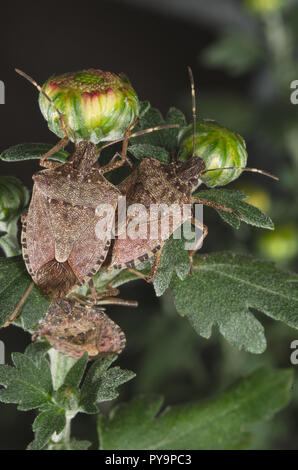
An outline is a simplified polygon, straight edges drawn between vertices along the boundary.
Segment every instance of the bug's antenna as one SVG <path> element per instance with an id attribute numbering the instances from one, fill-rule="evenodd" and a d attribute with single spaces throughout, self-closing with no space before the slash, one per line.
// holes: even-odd
<path id="1" fill-rule="evenodd" d="M 226 170 L 233 170 L 237 169 L 245 171 L 253 172 L 262 174 L 273 179 L 277 181 L 279 181 L 279 178 L 276 176 L 266 171 L 255 168 L 238 167 L 234 166 L 236 167 L 228 167 L 209 169 L 205 170 L 200 174 L 204 174 L 211 171 Z"/>
<path id="2" fill-rule="evenodd" d="M 196 101 L 195 90 L 194 79 L 192 70 L 190 66 L 187 66 L 190 80 L 191 90 L 192 104 L 193 124 L 194 129 L 193 132 L 193 156 L 195 156 L 196 140 Z"/>
<path id="3" fill-rule="evenodd" d="M 52 99 L 48 96 L 37 82 L 31 77 L 24 72 L 19 69 L 15 68 L 15 70 L 18 74 L 22 76 L 38 89 L 38 90 L 50 103 L 54 108 L 58 114 L 61 125 L 66 136 L 67 136 L 67 132 L 66 129 L 67 129 L 74 139 L 74 141 L 76 140 L 74 135 L 73 133 L 65 121 L 63 114 L 62 114 L 54 103 Z"/>
<path id="4" fill-rule="evenodd" d="M 180 128 L 179 124 L 164 124 L 166 125 L 162 125 L 154 127 L 149 128 L 144 130 L 138 131 L 137 132 L 130 135 L 129 138 L 133 138 L 136 137 L 150 133 L 166 129 L 175 128 Z M 97 153 L 99 153 L 105 148 L 115 144 L 121 142 L 126 139 L 127 139 L 127 137 L 123 137 L 109 142 L 98 149 Z"/>

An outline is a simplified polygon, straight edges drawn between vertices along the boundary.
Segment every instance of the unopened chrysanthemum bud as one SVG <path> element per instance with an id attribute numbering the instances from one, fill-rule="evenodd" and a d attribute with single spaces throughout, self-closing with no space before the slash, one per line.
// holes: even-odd
<path id="1" fill-rule="evenodd" d="M 282 8 L 286 5 L 287 1 L 288 0 L 244 0 L 245 4 L 249 10 L 250 10 L 257 13 L 265 13 L 278 10 Z"/>
<path id="2" fill-rule="evenodd" d="M 238 167 L 245 168 L 247 161 L 247 153 L 244 139 L 238 134 L 231 131 L 210 120 L 197 120 L 196 127 L 196 138 L 195 155 L 200 157 L 205 161 L 207 171 L 214 168 L 219 168 L 219 170 L 207 172 L 200 177 L 203 182 L 209 187 L 223 186 L 238 178 L 243 171 L 239 169 L 225 170 L 220 168 L 233 167 Z M 193 124 L 191 124 L 179 133 L 179 151 L 178 156 L 179 160 L 185 161 L 193 155 Z"/>
<path id="3" fill-rule="evenodd" d="M 21 213 L 28 203 L 29 199 L 29 194 L 27 189 L 22 184 L 18 179 L 12 176 L 0 176 L 0 221 L 8 223 L 9 222 Z"/>
<path id="4" fill-rule="evenodd" d="M 45 93 L 51 98 L 62 115 L 73 136 L 68 131 L 68 136 L 72 141 L 74 136 L 77 141 L 88 140 L 96 144 L 100 142 L 121 138 L 130 125 L 136 121 L 139 111 L 139 100 L 134 90 L 126 77 L 97 69 L 89 69 L 73 73 L 68 73 L 58 76 L 51 77 L 43 86 Z M 43 115 L 48 122 L 49 129 L 60 137 L 64 137 L 64 135 L 57 111 L 41 92 L 39 98 L 39 104 Z"/>

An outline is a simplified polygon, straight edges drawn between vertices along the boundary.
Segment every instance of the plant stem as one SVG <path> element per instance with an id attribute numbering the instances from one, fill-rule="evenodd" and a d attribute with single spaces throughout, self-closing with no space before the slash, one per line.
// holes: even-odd
<path id="1" fill-rule="evenodd" d="M 59 352 L 52 348 L 48 352 L 50 359 L 50 364 L 52 377 L 53 387 L 56 392 L 63 384 L 66 376 L 68 372 L 77 360 L 59 353 Z M 54 433 L 52 437 L 52 441 L 56 443 L 63 442 L 63 448 L 66 450 L 70 450 L 71 422 L 75 415 L 76 415 L 77 411 L 66 411 L 65 417 L 66 421 L 66 424 L 62 432 L 59 434 Z"/>

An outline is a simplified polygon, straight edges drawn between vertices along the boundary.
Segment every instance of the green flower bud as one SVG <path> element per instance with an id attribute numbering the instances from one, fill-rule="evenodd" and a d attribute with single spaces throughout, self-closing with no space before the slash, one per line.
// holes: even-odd
<path id="1" fill-rule="evenodd" d="M 286 5 L 287 1 L 288 0 L 244 0 L 245 4 L 249 10 L 250 10 L 257 13 L 265 13 L 278 10 L 282 8 Z"/>
<path id="2" fill-rule="evenodd" d="M 114 140 L 122 137 L 130 125 L 134 123 L 138 116 L 140 106 L 137 95 L 126 77 L 97 69 L 89 69 L 73 73 L 68 73 L 50 78 L 42 87 L 45 92 L 53 101 L 62 114 L 68 126 L 77 140 L 88 140 L 96 144 L 102 141 Z M 39 103 L 42 114 L 48 122 L 49 129 L 60 137 L 64 137 L 58 113 L 41 92 L 39 98 Z M 68 135 L 72 141 L 72 135 Z"/>
<path id="3" fill-rule="evenodd" d="M 196 142 L 195 155 L 200 157 L 205 161 L 206 169 L 233 167 L 245 167 L 247 162 L 247 153 L 244 139 L 240 135 L 222 127 L 214 121 L 208 120 L 198 120 L 196 124 Z M 227 184 L 239 177 L 243 170 L 234 169 L 232 170 L 221 170 L 208 172 L 201 176 L 201 180 L 209 187 L 222 186 Z M 179 143 L 179 149 L 178 156 L 179 160 L 185 161 L 191 157 L 193 153 L 193 124 L 191 124 L 181 131 L 178 137 Z"/>
<path id="4" fill-rule="evenodd" d="M 0 176 L 0 221 L 8 223 L 9 222 L 16 217 L 21 213 L 28 203 L 29 199 L 29 195 L 28 191 L 17 178 L 10 176 Z"/>

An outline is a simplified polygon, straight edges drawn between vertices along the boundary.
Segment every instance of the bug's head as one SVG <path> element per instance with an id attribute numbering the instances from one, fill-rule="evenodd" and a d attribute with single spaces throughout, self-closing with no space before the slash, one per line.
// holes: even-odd
<path id="1" fill-rule="evenodd" d="M 200 175 L 205 171 L 206 167 L 204 160 L 202 158 L 195 156 L 184 162 L 178 161 L 175 164 L 176 169 L 176 173 L 180 180 L 189 185 L 195 189 L 199 183 Z"/>
<path id="2" fill-rule="evenodd" d="M 70 160 L 74 168 L 79 171 L 83 173 L 87 172 L 97 161 L 98 157 L 98 154 L 96 145 L 89 141 L 83 141 L 76 143 L 75 151 Z"/>

